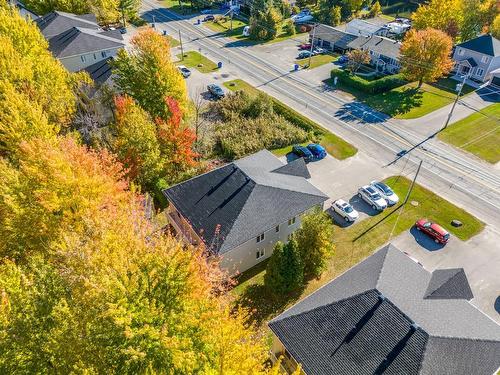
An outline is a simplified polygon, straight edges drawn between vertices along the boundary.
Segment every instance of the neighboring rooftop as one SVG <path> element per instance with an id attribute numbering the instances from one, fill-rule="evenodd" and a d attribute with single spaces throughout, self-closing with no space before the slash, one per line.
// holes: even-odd
<path id="1" fill-rule="evenodd" d="M 105 59 L 91 65 L 82 70 L 86 71 L 98 87 L 110 80 L 112 76 L 112 68 L 110 64 L 114 57 L 109 57 Z"/>
<path id="2" fill-rule="evenodd" d="M 465 42 L 458 44 L 457 47 L 461 47 L 467 49 L 491 56 L 500 56 L 500 41 L 489 34 L 485 34 Z"/>
<path id="3" fill-rule="evenodd" d="M 320 39 L 329 41 L 331 43 L 335 44 L 336 47 L 344 49 L 348 49 L 347 48 L 348 43 L 357 38 L 357 35 L 351 34 L 337 28 L 328 25 L 318 24 L 314 33 L 316 38 L 320 38 Z"/>
<path id="4" fill-rule="evenodd" d="M 295 161 L 287 165 L 283 164 L 280 160 L 267 150 L 263 150 L 256 153 L 164 190 L 164 194 L 190 224 L 208 246 L 212 245 L 217 228 L 219 241 L 214 242 L 218 244 L 210 250 L 222 254 L 255 237 L 261 233 L 302 213 L 315 205 L 322 203 L 329 198 L 305 179 L 307 168 L 302 161 Z"/>
<path id="5" fill-rule="evenodd" d="M 361 36 L 352 41 L 348 45 L 348 47 L 354 49 L 361 49 L 371 51 L 387 57 L 395 59 L 399 59 L 400 53 L 401 43 L 397 41 L 387 38 L 380 36 L 373 35 L 367 37 Z"/>
<path id="6" fill-rule="evenodd" d="M 77 15 L 58 11 L 54 11 L 36 19 L 35 21 L 37 25 L 46 39 L 49 39 L 54 36 L 65 32 L 74 27 L 78 27 L 98 30 L 99 28 L 95 15 L 91 14 Z"/>
<path id="7" fill-rule="evenodd" d="M 354 19 L 346 24 L 346 32 L 360 36 L 370 36 L 375 34 L 380 31 L 386 28 L 382 25 L 378 24 L 360 19 Z"/>
<path id="8" fill-rule="evenodd" d="M 292 307 L 270 322 L 269 326 L 295 360 L 301 364 L 307 375 L 346 374 L 489 374 L 493 373 L 500 367 L 500 326 L 481 312 L 468 301 L 473 297 L 463 269 L 439 270 L 430 273 L 392 245 L 387 245 L 331 282 Z"/>
<path id="9" fill-rule="evenodd" d="M 118 30 L 103 31 L 76 27 L 70 29 L 49 39 L 49 49 L 55 57 L 60 58 L 68 57 L 110 49 L 123 47 L 124 45 L 123 38 Z"/>

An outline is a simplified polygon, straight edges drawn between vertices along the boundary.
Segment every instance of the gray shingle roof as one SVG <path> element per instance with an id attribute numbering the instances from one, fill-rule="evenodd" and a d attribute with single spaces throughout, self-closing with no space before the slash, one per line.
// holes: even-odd
<path id="1" fill-rule="evenodd" d="M 447 270 L 431 274 L 392 245 L 388 245 L 272 320 L 269 325 L 295 359 L 303 364 L 307 374 L 355 373 L 360 374 L 374 374 L 373 363 L 364 358 L 366 355 L 380 359 L 383 353 L 378 351 L 382 345 L 385 351 L 407 330 L 404 325 L 394 334 L 393 327 L 400 327 L 405 316 L 408 322 L 415 322 L 427 336 L 425 345 L 413 346 L 411 352 L 402 351 L 386 369 L 386 373 L 423 374 L 492 374 L 500 365 L 500 326 L 477 309 L 463 297 L 467 297 L 463 270 Z M 341 319 L 320 320 L 315 310 L 327 309 L 330 314 L 343 314 L 344 309 L 358 317 L 352 310 L 357 310 L 364 299 L 370 299 L 373 293 L 381 293 L 395 308 L 383 314 L 391 317 L 368 323 L 356 334 L 365 336 L 357 341 L 358 345 L 348 344 L 345 349 L 350 356 L 340 357 L 332 354 L 327 343 L 310 340 L 315 335 L 333 335 L 328 340 L 334 341 L 346 337 L 345 326 L 353 325 Z M 441 287 L 445 288 L 433 298 L 425 298 L 428 289 L 439 291 Z M 300 323 L 289 324 L 293 319 L 301 319 L 299 331 L 295 327 Z M 455 290 L 462 290 L 455 299 L 450 299 Z M 332 366 L 339 366 L 337 371 L 324 370 Z M 359 355 L 359 363 L 354 363 L 352 357 Z M 332 365 L 332 358 L 342 363 Z M 403 364 L 395 361 L 403 361 L 408 368 L 402 369 Z M 418 357 L 419 366 L 413 366 Z M 349 301 L 340 306 L 339 301 Z"/>
<path id="2" fill-rule="evenodd" d="M 216 246 L 210 249 L 220 254 L 231 250 L 235 247 L 255 237 L 261 233 L 302 213 L 313 206 L 323 203 L 328 197 L 308 182 L 304 177 L 275 171 L 285 165 L 266 149 L 254 154 L 164 190 L 164 194 L 203 239 L 207 246 Z M 214 242 L 217 228 L 219 232 L 218 240 Z M 292 173 L 296 172 L 294 167 Z"/>
<path id="3" fill-rule="evenodd" d="M 460 47 L 474 51 L 491 56 L 500 56 L 500 41 L 489 34 L 485 34 L 470 40 L 457 45 L 457 47 Z"/>
<path id="4" fill-rule="evenodd" d="M 99 86 L 107 82 L 111 78 L 112 74 L 112 68 L 110 64 L 114 57 L 109 57 L 89 66 L 82 70 L 87 72 L 96 85 Z"/>
<path id="5" fill-rule="evenodd" d="M 454 269 L 439 269 L 434 271 L 429 282 L 428 287 L 423 298 L 446 299 L 462 299 L 471 300 L 473 296 L 471 289 L 464 271 L 461 267 Z"/>
<path id="6" fill-rule="evenodd" d="M 346 26 L 346 30 L 349 30 L 351 33 L 362 36 L 370 36 L 376 33 L 384 27 L 364 20 L 358 19 L 352 19 Z"/>
<path id="7" fill-rule="evenodd" d="M 348 45 L 348 47 L 354 49 L 361 49 L 375 52 L 381 55 L 391 58 L 395 59 L 399 59 L 400 53 L 401 43 L 397 41 L 383 37 L 374 35 L 369 37 L 361 36 L 352 41 Z"/>
<path id="8" fill-rule="evenodd" d="M 99 28 L 95 15 L 91 14 L 79 15 L 57 11 L 53 11 L 35 20 L 37 25 L 46 39 L 49 39 L 54 36 L 62 33 L 74 27 L 80 27 L 98 30 Z"/>
<path id="9" fill-rule="evenodd" d="M 49 49 L 55 57 L 60 58 L 90 53 L 110 49 L 120 48 L 125 46 L 120 33 L 118 30 L 108 31 L 103 31 L 74 27 L 49 39 Z"/>
<path id="10" fill-rule="evenodd" d="M 272 171 L 274 173 L 281 173 L 286 175 L 290 175 L 302 177 L 309 179 L 311 176 L 309 172 L 306 164 L 303 158 L 298 158 Z"/>
<path id="11" fill-rule="evenodd" d="M 316 28 L 315 32 L 315 37 L 329 42 L 339 48 L 343 49 L 347 49 L 348 43 L 357 38 L 357 36 L 338 29 L 334 27 L 322 24 L 319 24 Z"/>

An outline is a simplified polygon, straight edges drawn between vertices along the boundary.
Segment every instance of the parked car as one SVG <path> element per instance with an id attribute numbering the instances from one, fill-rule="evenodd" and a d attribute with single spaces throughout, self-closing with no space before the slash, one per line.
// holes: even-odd
<path id="1" fill-rule="evenodd" d="M 372 181 L 370 184 L 386 201 L 389 206 L 393 206 L 399 202 L 399 198 L 397 194 L 387 185 L 384 183 L 377 181 Z"/>
<path id="2" fill-rule="evenodd" d="M 203 22 L 214 21 L 215 19 L 214 15 L 207 15 L 203 18 Z"/>
<path id="3" fill-rule="evenodd" d="M 292 153 L 293 153 L 298 156 L 304 158 L 305 161 L 308 162 L 314 159 L 314 156 L 310 150 L 306 147 L 299 145 L 294 145 L 292 148 Z"/>
<path id="4" fill-rule="evenodd" d="M 348 56 L 344 55 L 343 55 L 341 56 L 340 56 L 338 60 L 337 60 L 339 64 L 345 64 L 347 63 L 349 59 L 348 60 Z"/>
<path id="5" fill-rule="evenodd" d="M 326 49 L 317 47 L 318 48 L 316 48 L 312 51 L 316 54 L 323 54 L 327 53 L 327 50 Z"/>
<path id="6" fill-rule="evenodd" d="M 304 59 L 309 57 L 315 54 L 313 54 L 309 51 L 303 51 L 299 53 L 298 58 L 299 59 Z"/>
<path id="7" fill-rule="evenodd" d="M 246 26 L 243 28 L 242 35 L 246 37 L 250 36 L 250 27 L 248 26 Z"/>
<path id="8" fill-rule="evenodd" d="M 207 87 L 208 90 L 211 95 L 217 99 L 223 98 L 225 95 L 225 94 L 221 87 L 215 84 L 209 84 Z"/>
<path id="9" fill-rule="evenodd" d="M 299 45 L 299 49 L 302 50 L 310 50 L 311 48 L 311 44 L 309 43 L 306 43 Z"/>
<path id="10" fill-rule="evenodd" d="M 371 185 L 366 185 L 359 188 L 358 192 L 358 196 L 364 200 L 367 203 L 372 206 L 373 209 L 380 211 L 384 210 L 387 206 L 386 201 L 382 197 Z"/>
<path id="11" fill-rule="evenodd" d="M 126 34 L 127 32 L 127 31 L 126 27 L 121 27 L 119 30 L 121 34 Z"/>
<path id="12" fill-rule="evenodd" d="M 416 229 L 425 233 L 430 237 L 437 243 L 445 244 L 449 241 L 450 237 L 450 233 L 443 228 L 443 227 L 438 224 L 422 218 L 415 223 Z"/>
<path id="13" fill-rule="evenodd" d="M 320 160 L 326 157 L 326 152 L 325 148 L 318 144 L 312 143 L 307 146 L 307 148 L 313 155 L 315 159 Z"/>
<path id="14" fill-rule="evenodd" d="M 191 74 L 191 71 L 186 67 L 182 65 L 181 65 L 177 67 L 184 78 L 188 78 Z"/>
<path id="15" fill-rule="evenodd" d="M 358 219 L 359 215 L 359 213 L 348 203 L 341 199 L 339 199 L 332 203 L 332 209 L 338 214 L 343 217 L 345 221 L 352 222 L 353 222 Z"/>
<path id="16" fill-rule="evenodd" d="M 313 20 L 313 15 L 308 12 L 301 11 L 300 13 L 292 16 L 291 18 L 294 23 L 297 24 L 308 22 Z"/>

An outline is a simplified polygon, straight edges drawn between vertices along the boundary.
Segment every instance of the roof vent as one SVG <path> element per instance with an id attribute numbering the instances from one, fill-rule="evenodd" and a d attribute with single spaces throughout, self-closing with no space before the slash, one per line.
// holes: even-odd
<path id="1" fill-rule="evenodd" d="M 410 326 L 410 330 L 413 332 L 417 331 L 419 328 L 419 327 L 416 323 L 412 323 Z"/>

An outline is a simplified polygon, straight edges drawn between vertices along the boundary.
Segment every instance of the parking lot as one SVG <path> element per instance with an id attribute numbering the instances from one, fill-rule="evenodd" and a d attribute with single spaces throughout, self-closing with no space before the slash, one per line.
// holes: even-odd
<path id="1" fill-rule="evenodd" d="M 398 248 L 412 256 L 431 272 L 437 268 L 464 268 L 474 295 L 472 303 L 493 319 L 500 323 L 500 254 L 499 249 L 500 233 L 491 227 L 487 227 L 479 234 L 466 241 L 462 241 L 452 235 L 450 242 L 444 246 L 436 243 L 430 238 L 413 227 L 391 240 Z M 311 176 L 310 182 L 320 189 L 330 197 L 326 204 L 329 212 L 338 226 L 345 227 L 352 225 L 356 225 L 364 219 L 379 214 L 357 196 L 357 191 L 360 186 L 367 184 L 373 180 L 382 180 L 397 173 L 398 171 L 379 167 L 374 164 L 360 151 L 356 156 L 343 161 L 337 160 L 328 155 L 324 160 L 307 163 Z M 361 214 L 355 223 L 347 223 L 338 214 L 332 214 L 331 203 L 340 198 L 350 203 Z"/>

